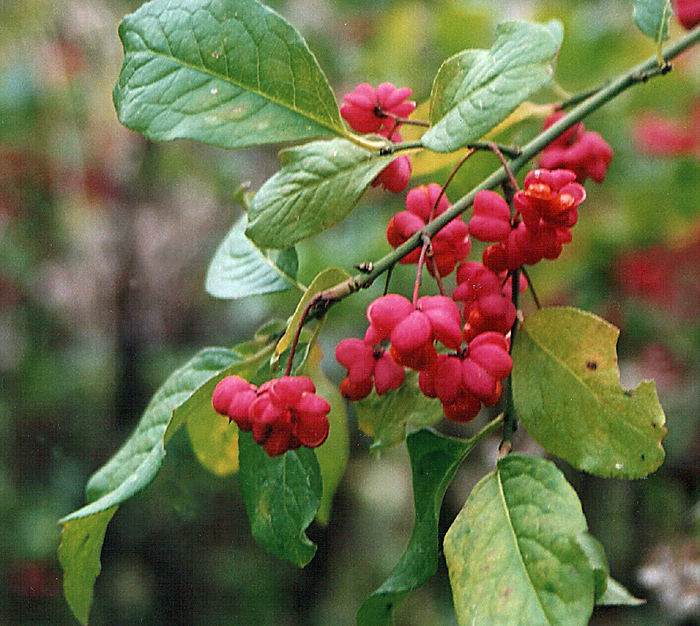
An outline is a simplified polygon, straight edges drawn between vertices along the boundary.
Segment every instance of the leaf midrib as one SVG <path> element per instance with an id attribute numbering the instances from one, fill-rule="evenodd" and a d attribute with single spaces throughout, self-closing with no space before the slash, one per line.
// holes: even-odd
<path id="1" fill-rule="evenodd" d="M 182 69 L 186 69 L 206 75 L 212 78 L 220 80 L 269 102 L 316 123 L 320 127 L 330 130 L 332 134 L 343 135 L 343 128 L 328 123 L 310 113 L 294 107 L 278 99 L 272 97 L 259 90 L 254 89 L 235 81 L 229 76 L 219 74 L 205 67 L 193 65 L 175 56 L 170 56 L 154 50 L 146 44 L 146 42 L 139 32 L 133 29 L 125 27 L 125 33 L 132 33 L 138 36 L 144 45 L 144 49 L 125 51 L 125 62 L 130 57 L 134 57 L 140 54 L 150 55 L 179 65 Z M 223 54 L 228 68 L 229 61 L 228 54 Z M 197 46 L 198 53 L 202 56 L 201 46 Z M 125 82 L 127 86 L 133 73 Z M 321 69 L 317 68 L 316 68 L 325 79 Z M 169 49 L 170 47 L 170 40 L 166 37 Z"/>
<path id="2" fill-rule="evenodd" d="M 305 156 L 300 160 L 285 166 L 290 169 L 283 168 L 271 181 L 278 177 L 275 185 L 286 184 L 284 185 L 294 184 L 295 188 L 292 194 L 286 195 L 294 197 L 304 192 L 311 192 L 317 190 L 326 184 L 334 183 L 338 178 L 345 177 L 355 173 L 354 170 L 369 166 L 384 165 L 384 161 L 391 160 L 397 156 L 386 157 L 378 156 L 368 150 L 365 154 L 361 154 L 362 160 L 354 161 L 346 166 L 336 167 L 333 173 L 329 176 L 321 176 L 304 167 L 305 160 L 309 158 L 323 158 L 328 160 L 327 155 L 313 153 Z M 289 180 L 283 180 L 285 176 L 289 177 L 301 174 L 311 174 L 315 177 L 306 181 L 293 178 Z M 283 195 L 278 206 L 288 203 Z M 252 204 L 255 205 L 255 197 Z"/>
<path id="3" fill-rule="evenodd" d="M 501 478 L 501 472 L 500 468 L 495 471 L 500 496 L 507 522 L 507 527 L 511 534 L 515 546 L 519 561 L 535 597 L 538 605 L 548 623 L 552 623 L 541 601 L 522 556 L 518 537 L 514 528 L 512 520 L 505 496 L 503 485 Z"/>

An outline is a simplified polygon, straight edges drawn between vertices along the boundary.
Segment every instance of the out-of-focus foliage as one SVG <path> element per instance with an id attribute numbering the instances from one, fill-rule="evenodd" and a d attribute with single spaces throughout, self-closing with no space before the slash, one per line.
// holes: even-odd
<path id="1" fill-rule="evenodd" d="M 249 338 L 262 319 L 293 314 L 294 292 L 230 302 L 215 301 L 203 290 L 207 263 L 241 211 L 231 198 L 242 182 L 256 189 L 279 168 L 274 148 L 252 149 L 232 153 L 184 141 L 153 145 L 118 124 L 110 96 L 122 60 L 116 25 L 139 1 L 27 0 L 0 4 L 0 386 L 0 569 L 6 581 L 0 592 L 0 623 L 74 623 L 60 591 L 56 519 L 84 504 L 83 484 L 127 438 L 154 391 L 171 372 L 205 345 L 232 345 Z M 633 387 L 643 378 L 654 378 L 667 416 L 666 459 L 660 470 L 644 482 L 624 483 L 565 471 L 580 495 L 591 532 L 605 544 L 612 575 L 649 602 L 644 608 L 597 608 L 593 623 L 691 623 L 700 610 L 697 601 L 698 540 L 700 341 L 698 265 L 700 261 L 699 161 L 696 152 L 672 157 L 645 154 L 633 140 L 638 117 L 645 111 L 690 121 L 700 93 L 698 52 L 682 55 L 670 75 L 618 98 L 585 122 L 609 141 L 616 153 L 604 185 L 592 186 L 573 241 L 558 263 L 542 263 L 530 273 L 542 301 L 587 307 L 621 327 L 620 354 L 623 387 Z M 409 461 L 403 448 L 371 457 L 367 440 L 354 429 L 349 470 L 339 488 L 327 529 L 313 524 L 307 533 L 319 549 L 308 567 L 299 571 L 265 554 L 252 542 L 236 477 L 218 477 L 201 468 L 183 433 L 176 435 L 160 476 L 145 494 L 124 505 L 107 530 L 92 617 L 95 623 L 350 623 L 365 597 L 386 578 L 408 542 L 412 521 Z M 561 88 L 573 92 L 593 86 L 654 52 L 654 43 L 635 28 L 630 1 L 580 2 L 570 0 L 494 3 L 483 0 L 279 0 L 268 3 L 303 32 L 338 97 L 362 81 L 412 86 L 416 100 L 425 102 L 441 61 L 467 47 L 489 48 L 496 22 L 515 17 L 562 20 L 565 34 L 556 75 Z M 322 268 L 333 265 L 347 269 L 387 252 L 384 230 L 390 215 L 401 208 L 401 200 L 375 190 L 362 199 L 359 209 L 337 227 L 299 245 L 299 282 L 305 284 Z M 396 615 L 401 624 L 451 623 L 454 618 L 443 561 L 435 579 L 406 599 Z M 320 341 L 330 356 L 338 339 L 364 331 L 364 307 L 384 286 L 379 284 L 331 309 Z M 493 443 L 475 449 L 448 493 L 439 528 L 442 534 L 478 479 L 493 468 Z M 492 155 L 476 155 L 451 184 L 448 196 L 455 200 L 495 166 Z M 540 127 L 530 121 L 507 132 L 508 142 L 523 142 Z M 410 293 L 411 269 L 397 266 L 391 287 Z M 330 378 L 340 380 L 338 367 L 327 357 L 323 364 Z M 532 451 L 534 444 L 523 438 L 515 446 Z M 562 96 L 543 92 L 541 102 Z M 534 308 L 524 295 L 526 314 Z M 670 37 L 679 33 L 671 19 Z"/>

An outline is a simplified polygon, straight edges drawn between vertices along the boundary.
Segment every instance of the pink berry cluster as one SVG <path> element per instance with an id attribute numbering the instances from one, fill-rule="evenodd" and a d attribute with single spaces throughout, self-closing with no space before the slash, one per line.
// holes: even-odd
<path id="1" fill-rule="evenodd" d="M 241 431 L 251 432 L 256 443 L 262 446 L 271 458 L 302 446 L 314 448 L 326 441 L 329 430 L 328 413 L 331 407 L 326 400 L 315 394 L 316 389 L 310 377 L 302 376 L 286 376 L 265 382 L 259 388 L 238 376 L 228 376 L 217 384 L 212 397 L 212 405 L 215 410 L 235 422 Z"/>
<path id="2" fill-rule="evenodd" d="M 491 406 L 497 402 L 501 393 L 501 379 L 507 376 L 512 368 L 512 361 L 508 352 L 508 341 L 502 332 L 488 331 L 465 339 L 462 326 L 462 317 L 455 301 L 445 296 L 425 296 L 418 299 L 415 305 L 399 294 L 388 294 L 373 301 L 367 309 L 369 325 L 363 340 L 351 338 L 341 341 L 336 348 L 336 359 L 347 369 L 348 375 L 341 385 L 341 391 L 348 400 L 355 401 L 363 398 L 371 392 L 373 384 L 379 396 L 402 385 L 404 378 L 404 367 L 419 371 L 419 388 L 427 397 L 440 399 L 445 417 L 456 422 L 466 422 L 474 418 L 483 404 Z"/>
<path id="3" fill-rule="evenodd" d="M 550 171 L 541 168 L 532 171 L 526 176 L 523 189 L 516 193 L 513 200 L 516 211 L 515 216 L 511 217 L 508 205 L 500 195 L 491 191 L 481 191 L 475 196 L 473 216 L 469 223 L 469 232 L 474 238 L 487 242 L 494 242 L 484 250 L 482 258 L 483 264 L 494 272 L 512 271 L 526 264 L 534 264 L 543 259 L 556 259 L 561 253 L 563 244 L 571 241 L 571 228 L 578 220 L 578 206 L 586 199 L 585 189 L 576 181 L 576 174 L 570 170 L 560 169 Z"/>
<path id="4" fill-rule="evenodd" d="M 407 119 L 416 108 L 416 102 L 407 100 L 413 92 L 409 87 L 396 88 L 392 83 L 382 83 L 376 89 L 366 83 L 361 83 L 350 93 L 343 96 L 344 103 L 340 108 L 341 115 L 355 132 L 366 133 L 376 133 L 396 143 L 402 142 L 402 138 L 397 129 L 401 124 L 401 120 Z M 389 191 L 397 193 L 403 191 L 409 183 L 411 172 L 411 159 L 406 155 L 402 155 L 393 160 L 377 177 L 371 185 L 375 186 L 380 185 Z"/>
<path id="5" fill-rule="evenodd" d="M 505 335 L 509 332 L 516 318 L 516 310 L 512 300 L 511 278 L 507 276 L 506 272 L 496 273 L 480 263 L 473 261 L 468 261 L 457 268 L 457 286 L 452 296 L 455 301 L 464 303 L 462 312 L 465 322 L 463 329 L 463 336 L 466 341 L 470 341 L 481 333 L 492 331 Z M 522 291 L 527 288 L 527 280 L 521 276 L 519 289 Z"/>
<path id="6" fill-rule="evenodd" d="M 443 194 L 440 185 L 433 183 L 414 188 L 407 193 L 405 204 L 407 209 L 394 215 L 387 228 L 387 239 L 392 247 L 396 248 L 404 243 L 413 235 L 426 226 L 431 219 L 441 214 L 450 207 L 447 197 Z M 432 262 L 428 263 L 428 268 L 433 276 L 436 272 L 441 276 L 446 276 L 454 270 L 456 264 L 468 257 L 471 247 L 467 227 L 460 216 L 450 221 L 431 240 Z M 414 264 L 418 262 L 421 249 L 417 249 L 401 259 L 400 264 Z"/>
<path id="7" fill-rule="evenodd" d="M 588 177 L 599 183 L 603 181 L 612 158 L 612 150 L 599 133 L 592 131 L 586 131 L 583 122 L 579 122 L 565 131 L 541 152 L 539 163 L 540 167 L 548 169 L 564 168 L 575 172 L 577 182 L 583 183 Z M 548 128 L 564 116 L 564 112 L 560 111 L 550 116 L 545 120 L 544 129 Z"/>

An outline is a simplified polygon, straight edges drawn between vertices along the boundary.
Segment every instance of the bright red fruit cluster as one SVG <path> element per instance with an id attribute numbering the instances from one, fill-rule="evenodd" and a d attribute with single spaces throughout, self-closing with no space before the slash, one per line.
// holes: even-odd
<path id="1" fill-rule="evenodd" d="M 287 376 L 265 382 L 259 388 L 238 376 L 230 376 L 221 380 L 215 388 L 212 399 L 213 406 L 216 411 L 234 421 L 243 432 L 252 431 L 254 440 L 263 447 L 271 458 L 302 446 L 313 448 L 319 446 L 326 440 L 329 430 L 328 413 L 331 407 L 326 400 L 315 394 L 315 387 L 311 379 L 305 376 L 292 377 Z"/>
<path id="2" fill-rule="evenodd" d="M 361 83 L 350 93 L 343 96 L 344 103 L 340 108 L 341 115 L 357 133 L 376 133 L 396 143 L 402 142 L 402 137 L 397 130 L 401 123 L 409 117 L 416 107 L 416 102 L 407 100 L 413 92 L 409 87 L 396 88 L 392 83 L 382 83 L 376 89 L 366 83 Z M 377 177 L 371 185 L 375 186 L 380 185 L 389 191 L 397 193 L 402 191 L 407 187 L 411 173 L 411 159 L 406 155 L 402 155 L 393 160 Z"/>
<path id="3" fill-rule="evenodd" d="M 433 218 L 441 214 L 450 207 L 447 197 L 441 193 L 441 187 L 434 183 L 417 187 L 409 191 L 406 198 L 406 210 L 395 214 L 387 227 L 387 241 L 395 248 L 406 242 L 409 238 L 424 227 Z M 460 216 L 448 222 L 431 240 L 432 262 L 428 262 L 428 270 L 434 275 L 436 271 L 441 276 L 446 276 L 452 272 L 456 264 L 467 258 L 471 247 L 467 227 Z M 421 249 L 417 249 L 401 259 L 400 263 L 407 264 L 418 263 Z"/>
<path id="4" fill-rule="evenodd" d="M 513 364 L 508 351 L 508 342 L 502 334 L 495 332 L 486 332 L 476 336 L 465 349 L 455 354 L 440 354 L 432 368 L 422 371 L 419 376 L 419 384 L 422 391 L 427 397 L 436 397 L 441 401 L 445 417 L 456 422 L 468 422 L 479 413 L 482 403 L 487 406 L 493 406 L 501 396 L 501 380 L 510 374 Z"/>
<path id="5" fill-rule="evenodd" d="M 582 121 L 568 129 L 542 151 L 540 157 L 540 167 L 548 169 L 563 168 L 573 171 L 578 182 L 582 183 L 589 177 L 599 183 L 603 181 L 608 167 L 612 159 L 612 150 L 599 133 L 592 131 L 586 131 Z M 544 129 L 548 128 L 564 116 L 564 112 L 560 111 L 552 115 L 545 120 Z"/>
<path id="6" fill-rule="evenodd" d="M 445 296 L 425 296 L 418 299 L 415 306 L 406 298 L 397 294 L 388 294 L 373 301 L 367 309 L 367 317 L 370 323 L 363 340 L 346 338 L 336 347 L 336 359 L 347 369 L 348 375 L 341 385 L 341 391 L 346 398 L 353 401 L 361 399 L 372 391 L 372 379 L 379 395 L 402 385 L 404 378 L 403 366 L 420 372 L 419 385 L 425 396 L 440 398 L 446 418 L 458 422 L 465 422 L 474 418 L 483 404 L 492 405 L 499 399 L 501 391 L 500 380 L 510 373 L 512 366 L 506 338 L 499 332 L 487 332 L 469 338 L 467 344 L 463 346 L 462 318 L 454 300 Z M 435 343 L 440 344 L 451 352 L 438 354 Z M 390 343 L 389 352 L 384 348 Z"/>
<path id="7" fill-rule="evenodd" d="M 363 133 L 379 133 L 382 127 L 388 131 L 393 130 L 396 124 L 396 119 L 407 119 L 416 107 L 416 102 L 407 100 L 413 92 L 409 87 L 397 88 L 392 83 L 382 83 L 376 89 L 367 83 L 361 83 L 350 93 L 343 96 L 344 103 L 340 108 L 341 115 L 355 131 Z"/>
<path id="8" fill-rule="evenodd" d="M 578 207 L 586 197 L 584 188 L 575 182 L 576 174 L 569 170 L 560 169 L 552 171 L 540 168 L 531 172 L 526 176 L 523 189 L 517 192 L 514 197 L 516 215 L 511 219 L 507 203 L 496 192 L 482 191 L 477 194 L 474 203 L 474 214 L 469 224 L 469 234 L 480 240 L 495 243 L 484 250 L 482 258 L 484 265 L 496 273 L 515 270 L 525 264 L 534 264 L 543 259 L 556 259 L 561 253 L 563 244 L 571 241 L 571 228 L 578 219 Z"/>
<path id="9" fill-rule="evenodd" d="M 470 341 L 478 335 L 485 332 L 493 331 L 506 335 L 510 330 L 516 318 L 516 311 L 512 299 L 511 279 L 506 277 L 505 273 L 497 274 L 478 262 L 469 261 L 459 266 L 457 273 L 457 287 L 453 293 L 453 299 L 464 303 L 463 315 L 465 320 L 463 331 L 463 336 L 466 341 Z M 521 276 L 520 291 L 527 289 L 527 281 Z"/>
<path id="10" fill-rule="evenodd" d="M 394 362 L 389 353 L 380 346 L 374 346 L 370 343 L 356 338 L 349 338 L 341 341 L 336 348 L 336 360 L 347 369 L 348 375 L 340 387 L 341 394 L 346 398 L 354 401 L 364 398 L 371 392 L 373 385 L 380 396 L 388 391 L 400 387 L 403 383 L 405 376 L 405 369 Z"/>

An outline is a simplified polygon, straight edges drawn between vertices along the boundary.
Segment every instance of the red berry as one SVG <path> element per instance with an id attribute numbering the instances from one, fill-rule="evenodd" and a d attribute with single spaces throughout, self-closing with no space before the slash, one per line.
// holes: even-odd
<path id="1" fill-rule="evenodd" d="M 635 143 L 645 153 L 654 156 L 671 156 L 692 154 L 700 140 L 700 136 L 696 137 L 688 127 L 681 121 L 667 118 L 652 112 L 642 115 L 636 122 L 634 132 Z"/>
<path id="2" fill-rule="evenodd" d="M 414 311 L 414 307 L 410 301 L 404 297 L 397 294 L 389 294 L 374 300 L 369 306 L 366 314 L 372 330 L 372 341 L 366 341 L 369 343 L 376 344 L 389 337 L 394 328 Z"/>
<path id="3" fill-rule="evenodd" d="M 364 380 L 370 379 L 374 370 L 375 364 L 372 347 L 359 339 L 351 338 L 342 340 L 337 346 L 335 352 L 336 360 L 348 370 L 348 378 L 352 384 L 357 384 Z"/>
<path id="4" fill-rule="evenodd" d="M 474 419 L 478 414 L 481 408 L 481 403 L 479 399 L 467 392 L 465 392 L 456 398 L 454 402 L 449 404 L 443 404 L 443 411 L 446 417 L 452 421 L 459 423 L 465 423 Z"/>
<path id="5" fill-rule="evenodd" d="M 690 30 L 700 23 L 700 0 L 672 0 L 673 8 L 679 22 L 686 30 Z"/>
<path id="6" fill-rule="evenodd" d="M 469 233 L 474 237 L 482 241 L 491 242 L 499 242 L 507 239 L 511 229 L 509 206 L 502 197 L 493 191 L 484 190 L 477 193 L 473 205 L 473 215 L 469 222 Z"/>
<path id="7" fill-rule="evenodd" d="M 392 116 L 405 119 L 412 113 L 416 105 L 414 101 L 406 101 L 413 91 L 408 87 L 398 88 L 389 83 L 382 83 L 375 89 L 367 83 L 362 83 L 356 87 L 354 91 L 343 96 L 345 103 L 340 108 L 341 115 L 355 131 L 363 133 L 378 132 L 383 124 L 386 129 L 394 128 L 395 122 Z"/>
<path id="8" fill-rule="evenodd" d="M 427 317 L 431 325 L 433 333 L 433 337 L 444 345 L 449 348 L 455 349 L 461 344 L 461 316 L 455 302 L 451 299 L 444 296 L 424 296 L 418 300 L 417 306 Z"/>
<path id="9" fill-rule="evenodd" d="M 411 353 L 419 349 L 424 345 L 432 342 L 434 337 L 432 325 L 427 315 L 420 311 L 415 310 L 395 327 L 390 336 L 392 347 L 401 354 L 406 354 Z"/>
<path id="10" fill-rule="evenodd" d="M 436 207 L 435 216 L 439 215 L 449 208 L 450 204 L 445 194 L 441 195 L 442 187 L 434 182 L 427 185 L 421 185 L 409 191 L 406 198 L 406 210 L 411 213 L 421 218 L 424 224 L 428 221 L 436 201 L 440 196 L 440 199 Z"/>
<path id="11" fill-rule="evenodd" d="M 395 214 L 387 227 L 387 241 L 395 248 L 406 242 L 409 238 L 424 227 L 429 221 L 435 202 L 440 198 L 435 211 L 435 216 L 439 215 L 450 206 L 439 185 L 433 183 L 429 185 L 422 185 L 409 191 L 406 198 L 406 210 Z M 468 230 L 461 217 L 457 217 L 444 226 L 431 240 L 432 259 L 428 264 L 428 268 L 432 275 L 438 272 L 440 276 L 446 276 L 452 272 L 456 264 L 467 257 L 472 247 L 468 235 Z M 417 263 L 420 257 L 420 250 L 416 249 L 401 259 L 401 264 Z"/>
<path id="12" fill-rule="evenodd" d="M 216 412 L 226 416 L 228 407 L 231 401 L 236 394 L 254 387 L 242 378 L 237 376 L 229 376 L 222 379 L 216 386 L 212 398 L 212 405 Z"/>
<path id="13" fill-rule="evenodd" d="M 372 379 L 368 378 L 352 384 L 348 377 L 341 382 L 340 389 L 341 394 L 347 401 L 357 401 L 363 399 L 371 393 L 372 389 Z"/>
<path id="14" fill-rule="evenodd" d="M 402 155 L 391 161 L 387 167 L 382 170 L 372 183 L 372 186 L 382 186 L 388 191 L 395 193 L 399 193 L 407 187 L 410 180 L 411 171 L 412 167 L 410 157 L 406 155 Z M 391 140 L 397 143 L 402 141 L 401 135 L 395 131 L 391 136 Z M 388 135 L 388 133 L 381 132 L 379 134 Z"/>
<path id="15" fill-rule="evenodd" d="M 392 389 L 400 387 L 404 380 L 405 372 L 403 368 L 395 363 L 384 349 L 378 346 L 374 347 L 358 339 L 351 339 L 342 340 L 336 348 L 336 359 L 348 370 L 348 376 L 341 384 L 341 394 L 350 401 L 357 401 L 367 396 L 371 392 L 373 380 L 376 387 L 377 393 L 381 395 Z"/>
<path id="16" fill-rule="evenodd" d="M 268 381 L 257 388 L 238 376 L 224 378 L 216 388 L 213 397 L 213 404 L 220 409 L 226 399 L 230 400 L 224 413 L 234 420 L 242 431 L 252 431 L 254 440 L 264 448 L 268 455 L 275 456 L 300 446 L 315 447 L 323 443 L 328 434 L 329 426 L 327 415 L 331 407 L 322 397 L 315 395 L 315 387 L 311 379 L 305 376 L 293 377 L 286 376 Z"/>
<path id="17" fill-rule="evenodd" d="M 403 384 L 405 377 L 405 372 L 404 368 L 395 363 L 388 352 L 384 352 L 376 361 L 374 372 L 374 381 L 377 394 L 382 395 L 390 390 L 399 388 Z"/>
<path id="18" fill-rule="evenodd" d="M 541 152 L 540 157 L 540 167 L 548 169 L 564 168 L 574 172 L 577 180 L 582 184 L 588 176 L 597 182 L 602 182 L 612 158 L 612 149 L 598 133 L 585 130 L 583 123 L 579 123 L 567 130 Z M 547 128 L 563 117 L 564 112 L 558 112 L 549 117 L 545 122 L 544 128 Z"/>

